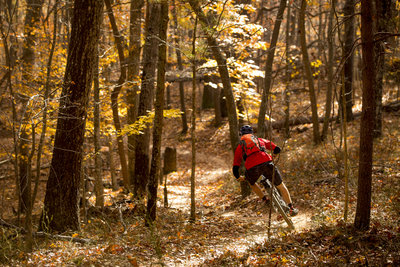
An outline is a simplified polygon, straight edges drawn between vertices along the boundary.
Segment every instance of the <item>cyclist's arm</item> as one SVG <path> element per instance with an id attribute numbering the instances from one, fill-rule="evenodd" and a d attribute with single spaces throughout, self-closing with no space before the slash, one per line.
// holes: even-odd
<path id="1" fill-rule="evenodd" d="M 242 158 L 242 150 L 239 145 L 236 149 L 235 151 L 233 165 L 232 171 L 234 176 L 237 178 L 235 179 L 239 179 L 240 177 L 239 169 L 241 164 Z"/>
<path id="2" fill-rule="evenodd" d="M 273 152 L 273 154 L 279 154 L 281 150 L 280 147 L 273 143 L 272 141 L 261 138 L 260 138 L 263 143 L 263 144 L 267 150 Z"/>

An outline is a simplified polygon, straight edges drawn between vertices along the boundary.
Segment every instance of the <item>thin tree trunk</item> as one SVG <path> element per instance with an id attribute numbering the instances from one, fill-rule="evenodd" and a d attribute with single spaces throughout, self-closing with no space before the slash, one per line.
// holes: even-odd
<path id="1" fill-rule="evenodd" d="M 97 47 L 97 55 L 95 60 L 94 81 L 94 119 L 93 117 L 94 123 L 94 135 L 93 137 L 94 141 L 95 163 L 95 189 L 96 201 L 95 205 L 100 207 L 104 207 L 104 190 L 102 176 L 102 163 L 100 147 L 100 97 L 99 74 L 99 47 Z"/>
<path id="2" fill-rule="evenodd" d="M 327 89 L 326 96 L 325 109 L 325 113 L 321 138 L 324 141 L 327 135 L 330 119 L 332 108 L 332 104 L 333 82 L 333 76 L 334 54 L 334 41 L 333 24 L 333 20 L 334 12 L 336 4 L 336 0 L 332 0 L 332 6 L 329 14 L 328 27 L 328 33 L 327 37 L 328 43 L 328 67 L 327 65 L 328 73 Z"/>
<path id="3" fill-rule="evenodd" d="M 307 4 L 307 0 L 302 0 L 300 12 L 299 17 L 299 27 L 300 33 L 301 47 L 303 58 L 303 62 L 305 71 L 309 86 L 309 94 L 310 98 L 312 115 L 313 123 L 313 140 L 315 144 L 319 144 L 321 140 L 319 132 L 319 127 L 317 107 L 317 102 L 315 94 L 314 83 L 312 74 L 310 64 L 307 48 L 306 40 L 305 23 L 305 12 Z"/>
<path id="4" fill-rule="evenodd" d="M 162 141 L 163 119 L 164 104 L 165 84 L 166 63 L 167 57 L 167 45 L 166 47 L 167 40 L 168 18 L 168 0 L 161 0 L 161 12 L 159 36 L 160 40 L 158 55 L 157 84 L 155 108 L 155 116 L 153 128 L 153 147 L 149 180 L 148 187 L 147 216 L 147 223 L 150 224 L 156 219 L 157 195 L 158 183 L 158 176 L 161 165 L 161 145 Z"/>
<path id="5" fill-rule="evenodd" d="M 375 64 L 374 37 L 373 20 L 375 16 L 373 12 L 373 5 L 372 1 L 366 0 L 361 0 L 361 30 L 362 48 L 363 70 L 362 74 L 363 80 L 362 115 L 361 119 L 360 136 L 359 169 L 358 183 L 357 204 L 354 226 L 358 229 L 365 230 L 369 229 L 371 208 L 371 194 L 372 172 L 373 150 L 373 135 L 375 116 L 375 92 L 374 87 L 376 75 Z"/>
<path id="6" fill-rule="evenodd" d="M 36 198 L 39 185 L 39 181 L 41 174 L 41 163 L 44 144 L 46 135 L 47 127 L 48 106 L 47 102 L 49 98 L 50 94 L 50 86 L 51 70 L 54 53 L 56 47 L 58 26 L 58 10 L 59 0 L 56 0 L 54 6 L 54 18 L 53 33 L 53 37 L 50 50 L 49 58 L 47 64 L 46 82 L 43 96 L 44 100 L 43 110 L 42 123 L 41 133 L 38 145 L 36 161 L 36 176 L 33 194 L 32 197 L 32 204 L 34 204 Z"/>
<path id="7" fill-rule="evenodd" d="M 196 137 L 195 133 L 196 127 L 196 111 L 195 113 L 196 107 L 196 42 L 197 22 L 197 18 L 196 16 L 193 33 L 192 48 L 192 71 L 193 75 L 192 88 L 192 114 L 191 137 L 191 143 L 192 153 L 191 163 L 192 161 L 191 168 L 191 179 L 190 177 L 191 190 L 190 199 L 191 197 L 190 216 L 190 221 L 193 222 L 196 220 L 195 199 L 195 179 L 196 175 L 195 171 L 196 167 Z"/>
<path id="8" fill-rule="evenodd" d="M 212 51 L 214 57 L 217 63 L 219 71 L 223 86 L 224 94 L 226 100 L 230 135 L 231 147 L 233 153 L 238 143 L 238 130 L 239 132 L 237 115 L 235 101 L 228 69 L 226 59 L 222 53 L 215 37 L 213 34 L 214 29 L 212 28 L 216 26 L 214 22 L 210 23 L 210 19 L 204 13 L 198 1 L 194 0 L 187 0 L 198 18 L 199 21 L 202 25 L 204 32 L 206 35 L 207 42 Z"/>
<path id="9" fill-rule="evenodd" d="M 143 61 L 142 82 L 138 112 L 138 116 L 148 116 L 148 111 L 153 108 L 155 72 L 157 60 L 158 48 L 159 43 L 158 39 L 160 16 L 160 4 L 152 1 L 148 1 L 146 9 L 145 42 L 142 63 Z M 144 133 L 136 136 L 135 151 L 135 177 L 133 187 L 133 193 L 135 197 L 142 198 L 146 193 L 146 188 L 149 178 L 149 170 L 150 158 L 149 151 L 151 131 L 148 127 L 144 131 Z"/>
<path id="10" fill-rule="evenodd" d="M 40 19 L 43 0 L 28 0 L 26 4 L 26 12 L 24 26 L 24 42 L 22 58 L 22 85 L 24 89 L 23 92 L 29 92 L 31 88 L 35 86 L 31 83 L 34 81 L 33 76 L 35 57 L 36 30 Z M 24 114 L 21 120 L 20 147 L 20 155 L 19 168 L 21 197 L 20 208 L 19 206 L 21 212 L 26 212 L 28 208 L 27 202 L 31 201 L 30 189 L 30 185 L 27 180 L 28 165 L 29 145 L 28 141 L 30 137 L 27 131 L 28 129 L 29 121 L 28 114 Z M 26 104 L 28 99 L 23 100 L 24 105 Z"/>
<path id="11" fill-rule="evenodd" d="M 27 181 L 28 186 L 27 189 L 27 193 L 29 197 L 27 202 L 26 203 L 26 209 L 27 207 L 25 221 L 26 237 L 26 241 L 25 248 L 27 252 L 32 252 L 33 245 L 32 226 L 32 216 L 33 204 L 31 196 L 32 173 L 32 160 L 35 153 L 36 139 L 35 127 L 35 123 L 32 119 L 31 123 L 32 137 L 32 148 L 29 154 L 28 159 Z"/>
<path id="12" fill-rule="evenodd" d="M 111 95 L 111 101 L 113 116 L 114 124 L 116 131 L 118 149 L 121 167 L 121 171 L 124 183 L 125 190 L 130 190 L 130 183 L 128 175 L 128 169 L 125 151 L 123 137 L 121 134 L 121 124 L 119 116 L 118 99 L 120 93 L 123 85 L 125 83 L 126 79 L 127 70 L 124 53 L 124 46 L 122 36 L 121 36 L 117 27 L 110 0 L 104 0 L 105 2 L 110 23 L 112 27 L 114 37 L 120 63 L 120 76 L 116 85 L 113 89 Z"/>
<path id="13" fill-rule="evenodd" d="M 107 138 L 108 148 L 109 146 L 108 160 L 110 168 L 110 173 L 112 185 L 113 190 L 116 191 L 117 191 L 119 187 L 116 175 L 116 170 L 114 162 L 114 154 L 113 149 L 114 151 L 113 139 L 111 134 L 107 135 L 108 139 Z"/>
<path id="14" fill-rule="evenodd" d="M 285 138 L 290 138 L 290 129 L 289 125 L 290 113 L 290 78 L 291 80 L 289 68 L 290 60 L 290 29 L 291 7 L 291 5 L 288 5 L 287 11 L 286 32 L 286 60 L 285 77 L 286 81 L 284 94 L 285 110 L 284 109 L 285 114 L 285 118 L 284 133 Z"/>
<path id="15" fill-rule="evenodd" d="M 137 1 L 131 1 L 130 12 L 130 32 L 128 72 L 128 80 L 131 84 L 127 92 L 128 116 L 127 120 L 128 124 L 132 124 L 137 120 L 138 106 L 138 96 L 140 80 L 140 61 L 141 43 L 142 9 L 144 5 L 144 0 L 139 0 Z M 131 185 L 134 184 L 135 160 L 135 143 L 136 135 L 128 135 L 128 166 L 129 180 Z"/>
<path id="16" fill-rule="evenodd" d="M 222 123 L 221 106 L 220 104 L 221 90 L 218 86 L 215 90 L 214 95 L 214 105 L 215 123 L 215 127 L 219 127 Z"/>
<path id="17" fill-rule="evenodd" d="M 385 47 L 384 40 L 375 42 L 375 53 L 376 76 L 376 93 L 375 97 L 376 105 L 376 115 L 374 133 L 375 138 L 382 136 L 382 109 L 383 105 L 382 101 L 383 93 L 383 79 L 385 68 Z M 383 32 L 389 32 L 389 28 L 388 26 L 390 22 L 392 17 L 391 13 L 393 9 L 391 6 L 393 2 L 390 0 L 381 0 L 375 1 L 376 9 L 376 30 L 378 33 Z"/>
<path id="18" fill-rule="evenodd" d="M 346 2 L 343 10 L 345 22 L 345 41 L 343 55 L 346 59 L 344 66 L 344 83 L 345 89 L 344 91 L 345 97 L 341 97 L 342 115 L 343 117 L 344 105 L 346 105 L 346 113 L 347 121 L 351 121 L 354 119 L 352 110 L 353 102 L 352 95 L 353 97 L 353 76 L 354 78 L 353 71 L 354 61 L 353 50 L 355 31 L 354 19 L 355 1 L 353 0 L 346 0 Z"/>
<path id="19" fill-rule="evenodd" d="M 175 0 L 172 1 L 173 7 L 172 12 L 174 24 L 174 41 L 176 48 L 175 50 L 176 54 L 178 67 L 179 71 L 183 71 L 183 66 L 181 53 L 179 33 L 178 27 L 177 10 L 177 6 L 175 2 Z M 182 115 L 181 113 L 182 123 L 182 129 L 181 133 L 186 134 L 188 130 L 187 114 L 185 104 L 185 99 L 184 82 L 180 80 L 179 85 L 180 104 Z"/>
<path id="20" fill-rule="evenodd" d="M 264 86 L 259 113 L 257 128 L 257 134 L 261 137 L 266 135 L 265 114 L 266 116 L 269 94 L 272 81 L 272 68 L 276 46 L 278 40 L 280 29 L 281 24 L 283 17 L 284 11 L 286 7 L 286 0 L 281 0 L 280 3 L 272 35 L 266 63 L 265 68 L 265 73 Z"/>
<path id="21" fill-rule="evenodd" d="M 46 191 L 43 210 L 40 221 L 39 230 L 63 232 L 67 230 L 75 231 L 80 229 L 78 202 L 80 180 L 85 127 L 89 95 L 93 79 L 93 72 L 97 46 L 100 34 L 100 20 L 103 7 L 103 1 L 91 0 L 75 0 L 71 37 L 69 44 L 67 62 L 62 93 L 60 99 L 60 105 L 54 144 L 53 156 Z"/>
<path id="22" fill-rule="evenodd" d="M 15 96 L 12 80 L 12 75 L 14 71 L 15 65 L 15 52 L 14 45 L 10 36 L 6 33 L 13 31 L 12 27 L 15 23 L 11 19 L 6 21 L 8 25 L 8 29 L 4 29 L 3 20 L 3 16 L 0 16 L 0 23 L 1 29 L 2 39 L 5 55 L 6 65 L 9 72 L 7 76 L 7 86 L 10 92 L 11 99 L 12 119 L 13 148 L 14 156 L 13 164 L 14 170 L 16 190 L 16 201 L 18 204 L 18 209 L 17 218 L 19 224 L 20 216 L 20 196 L 21 192 L 20 188 L 19 169 L 19 152 L 17 128 L 17 120 L 16 95 Z M 9 13 L 13 8 L 13 2 L 6 2 Z M 11 44 L 9 46 L 9 39 Z"/>

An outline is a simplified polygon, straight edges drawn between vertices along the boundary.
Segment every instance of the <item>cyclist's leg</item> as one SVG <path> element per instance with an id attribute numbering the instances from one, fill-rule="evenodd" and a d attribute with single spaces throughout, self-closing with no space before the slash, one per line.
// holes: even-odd
<path id="1" fill-rule="evenodd" d="M 260 176 L 261 175 L 261 171 L 258 165 L 251 168 L 248 170 L 246 170 L 245 175 L 246 179 L 249 183 L 251 188 L 257 195 L 260 199 L 262 199 L 264 198 L 264 194 L 263 192 L 256 182 Z"/>
<path id="2" fill-rule="evenodd" d="M 274 181 L 274 184 L 281 194 L 282 197 L 286 204 L 291 204 L 292 202 L 289 191 L 283 182 L 282 177 L 279 170 L 273 163 L 269 162 L 266 166 L 263 173 L 265 177 L 267 177 L 272 183 L 272 176 L 275 176 L 273 177 Z"/>
<path id="3" fill-rule="evenodd" d="M 277 185 L 276 186 L 276 187 L 279 191 L 280 192 L 282 197 L 286 204 L 288 204 L 292 203 L 292 202 L 289 191 L 288 190 L 284 183 L 282 182 L 281 184 Z"/>

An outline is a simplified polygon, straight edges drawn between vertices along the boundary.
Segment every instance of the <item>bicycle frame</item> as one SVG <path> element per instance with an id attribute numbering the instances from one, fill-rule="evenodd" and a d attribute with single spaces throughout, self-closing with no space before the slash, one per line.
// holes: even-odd
<path id="1" fill-rule="evenodd" d="M 279 192 L 274 185 L 273 187 L 271 183 L 265 176 L 261 175 L 261 178 L 259 182 L 267 191 L 272 197 L 272 203 L 276 211 L 278 211 L 290 228 L 294 229 L 294 225 L 292 221 L 289 217 L 286 212 L 290 209 L 289 208 L 282 198 Z M 271 188 L 272 190 L 272 195 L 271 192 Z"/>

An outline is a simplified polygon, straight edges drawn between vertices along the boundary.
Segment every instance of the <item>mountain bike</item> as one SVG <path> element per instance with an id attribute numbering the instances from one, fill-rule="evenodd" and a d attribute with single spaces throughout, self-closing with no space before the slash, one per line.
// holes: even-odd
<path id="1" fill-rule="evenodd" d="M 267 190 L 268 194 L 268 196 L 271 196 L 271 189 L 273 189 L 272 192 L 272 203 L 275 210 L 276 211 L 281 215 L 287 224 L 290 228 L 294 229 L 294 225 L 292 221 L 287 213 L 289 210 L 289 208 L 283 199 L 280 193 L 276 188 L 277 187 L 272 187 L 271 183 L 267 178 L 262 175 L 260 177 L 259 183 Z"/>

